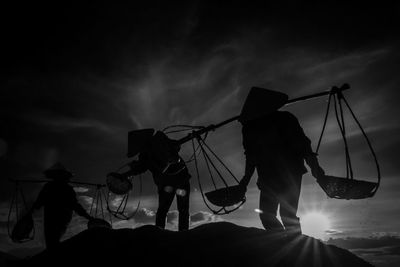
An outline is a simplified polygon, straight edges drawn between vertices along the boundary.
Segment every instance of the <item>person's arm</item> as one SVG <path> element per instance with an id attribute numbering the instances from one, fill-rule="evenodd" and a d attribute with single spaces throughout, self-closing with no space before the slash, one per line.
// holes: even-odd
<path id="1" fill-rule="evenodd" d="M 255 165 L 253 161 L 252 161 L 250 157 L 246 157 L 245 173 L 239 184 L 244 187 L 247 187 L 255 171 Z"/>
<path id="2" fill-rule="evenodd" d="M 73 209 L 78 215 L 83 217 L 89 220 L 92 220 L 93 218 L 92 216 L 88 214 L 88 213 L 78 201 L 75 191 L 74 192 L 72 188 L 71 189 L 73 192 Z"/>
<path id="3" fill-rule="evenodd" d="M 130 163 L 129 164 L 130 169 L 128 172 L 129 175 L 138 175 L 147 171 L 148 170 L 147 161 L 144 155 L 139 155 L 139 160 L 134 160 Z"/>
<path id="4" fill-rule="evenodd" d="M 313 153 L 306 155 L 305 160 L 308 166 L 310 167 L 312 175 L 317 179 L 324 176 L 325 174 L 325 172 L 319 164 L 316 153 Z"/>
<path id="5" fill-rule="evenodd" d="M 77 200 L 76 203 L 74 205 L 74 210 L 78 215 L 83 217 L 89 220 L 91 220 L 94 218 L 87 213 L 87 212 Z"/>

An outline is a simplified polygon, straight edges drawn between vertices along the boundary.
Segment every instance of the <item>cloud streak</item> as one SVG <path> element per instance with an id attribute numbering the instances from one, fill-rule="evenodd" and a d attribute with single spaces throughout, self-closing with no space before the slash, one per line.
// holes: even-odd
<path id="1" fill-rule="evenodd" d="M 396 23 L 389 23 L 395 9 L 388 11 L 372 6 L 360 12 L 358 6 L 333 6 L 328 10 L 319 6 L 302 6 L 297 3 L 291 8 L 249 7 L 249 13 L 234 4 L 227 6 L 202 4 L 184 6 L 181 14 L 168 3 L 167 7 L 150 9 L 154 17 L 137 9 L 118 10 L 112 6 L 102 7 L 100 13 L 109 15 L 97 17 L 91 11 L 78 14 L 71 10 L 54 27 L 54 31 L 48 31 L 48 18 L 42 26 L 37 20 L 40 14 L 29 10 L 26 15 L 35 14 L 33 19 L 15 26 L 20 36 L 7 36 L 17 53 L 10 53 L 13 59 L 4 61 L 8 76 L 6 82 L 2 80 L 0 126 L 0 199 L 9 200 L 12 187 L 3 177 L 42 176 L 42 170 L 59 160 L 76 173 L 78 181 L 104 183 L 106 174 L 126 162 L 127 131 L 147 127 L 159 129 L 171 124 L 188 124 L 209 125 L 237 115 L 250 88 L 256 86 L 282 91 L 293 97 L 318 92 L 348 81 L 353 88 L 345 93 L 370 137 L 382 166 L 383 179 L 381 189 L 372 201 L 346 202 L 327 200 L 309 176 L 304 178 L 303 206 L 312 206 L 316 203 L 325 203 L 339 221 L 334 228 L 346 235 L 359 231 L 369 232 L 376 228 L 391 228 L 379 230 L 392 231 L 397 229 L 398 209 L 394 204 L 398 199 L 398 177 L 400 173 L 397 157 L 400 141 L 397 115 L 400 111 L 398 83 L 399 54 L 391 33 L 397 33 Z M 244 161 L 239 124 L 233 124 L 210 134 L 207 141 L 239 178 L 244 173 Z M 315 145 L 320 129 L 325 103 L 323 99 L 284 107 L 298 117 L 306 133 Z M 328 126 L 319 160 L 330 174 L 341 175 L 344 169 L 341 139 L 332 122 Z M 116 227 L 131 227 L 154 222 L 154 212 L 157 208 L 156 189 L 150 175 L 145 174 L 142 207 L 135 218 L 127 222 L 116 222 Z M 349 134 L 358 178 L 375 179 L 370 156 L 356 129 L 350 125 Z M 248 200 L 243 208 L 222 218 L 243 225 L 261 227 L 258 216 L 253 210 L 258 207 L 258 192 L 254 176 L 248 192 Z M 206 212 L 197 191 L 193 190 L 191 204 L 193 226 L 222 219 Z M 74 220 L 73 233 L 83 229 L 85 221 Z M 176 210 L 169 214 L 169 227 L 176 227 Z M 92 202 L 91 196 L 81 196 L 82 202 L 87 209 Z M 206 189 L 210 184 L 202 167 L 201 178 Z M 38 47 L 21 47 L 30 36 L 29 43 Z M 192 188 L 197 187 L 192 166 Z M 38 189 L 32 187 L 27 194 L 34 195 Z M 134 202 L 129 202 L 129 208 L 135 207 Z"/>

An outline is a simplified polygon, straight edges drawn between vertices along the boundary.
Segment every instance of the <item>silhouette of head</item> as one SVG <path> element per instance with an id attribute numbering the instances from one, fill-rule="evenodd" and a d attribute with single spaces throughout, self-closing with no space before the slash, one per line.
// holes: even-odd
<path id="1" fill-rule="evenodd" d="M 147 148 L 153 137 L 155 130 L 153 129 L 140 129 L 142 130 L 138 130 L 130 131 L 128 134 L 128 151 L 127 155 L 129 158 L 137 155 L 141 152 Z"/>
<path id="2" fill-rule="evenodd" d="M 271 113 L 276 111 L 286 104 L 288 100 L 288 96 L 284 93 L 267 89 L 256 87 L 252 87 L 248 95 L 242 108 L 241 115 L 240 113 L 239 121 L 243 124 L 250 121 L 267 116 Z"/>
<path id="3" fill-rule="evenodd" d="M 58 162 L 48 169 L 43 172 L 46 177 L 47 178 L 52 179 L 56 181 L 69 181 L 74 175 L 72 172 L 65 168 L 62 164 Z"/>

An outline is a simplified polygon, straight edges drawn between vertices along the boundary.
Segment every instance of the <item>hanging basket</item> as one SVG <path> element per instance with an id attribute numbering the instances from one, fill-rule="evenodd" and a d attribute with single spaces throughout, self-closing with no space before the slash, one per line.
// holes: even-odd
<path id="1" fill-rule="evenodd" d="M 107 175 L 107 177 L 106 182 L 108 187 L 111 192 L 118 195 L 122 195 L 127 194 L 131 189 L 132 191 L 132 184 L 130 180 L 125 176 L 121 174 L 116 172 L 112 172 Z"/>
<path id="2" fill-rule="evenodd" d="M 322 129 L 318 142 L 316 152 L 318 154 L 324 132 L 327 124 L 330 108 L 331 101 L 333 100 L 334 111 L 338 127 L 342 136 L 346 161 L 346 178 L 325 175 L 317 179 L 317 181 L 321 187 L 329 197 L 339 199 L 361 199 L 373 197 L 379 188 L 381 178 L 380 167 L 376 155 L 367 135 L 351 108 L 347 101 L 342 93 L 343 89 L 349 88 L 349 85 L 345 84 L 341 88 L 333 87 L 330 93 Z M 362 181 L 354 179 L 353 167 L 352 165 L 347 137 L 345 118 L 344 114 L 343 103 L 345 104 L 351 116 L 361 132 L 367 144 L 375 164 L 377 173 L 377 182 Z"/>
<path id="3" fill-rule="evenodd" d="M 33 236 L 34 226 L 34 222 L 31 214 L 28 214 L 24 216 L 19 220 L 18 220 L 14 227 L 12 231 L 11 236 L 12 241 L 18 243 L 22 243 L 27 241 L 32 240 Z"/>
<path id="4" fill-rule="evenodd" d="M 112 229 L 112 228 L 111 224 L 103 219 L 98 218 L 94 218 L 94 219 L 89 220 L 87 224 L 87 228 L 89 229 L 96 228 L 100 228 L 98 227 L 105 228 Z"/>
<path id="5" fill-rule="evenodd" d="M 362 199 L 367 198 L 373 196 L 378 187 L 378 183 L 371 182 L 339 177 L 325 175 L 325 176 L 318 178 L 317 181 L 320 186 L 330 198 L 343 199 Z"/>
<path id="6" fill-rule="evenodd" d="M 245 195 L 245 191 L 242 186 L 238 185 L 227 187 L 226 187 L 205 193 L 206 198 L 214 205 L 220 207 L 227 207 L 236 205 L 241 203 L 245 201 L 246 200 Z"/>

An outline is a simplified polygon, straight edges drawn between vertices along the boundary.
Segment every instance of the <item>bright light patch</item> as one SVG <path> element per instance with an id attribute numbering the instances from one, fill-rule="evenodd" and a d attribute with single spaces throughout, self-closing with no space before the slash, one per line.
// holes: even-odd
<path id="1" fill-rule="evenodd" d="M 301 220 L 301 225 L 303 234 L 322 240 L 326 238 L 326 233 L 330 228 L 330 224 L 329 219 L 325 214 L 318 212 L 310 212 L 312 213 L 308 213 L 301 217 L 300 222 Z"/>
<path id="2" fill-rule="evenodd" d="M 256 208 L 256 209 L 253 210 L 257 213 L 261 213 L 260 214 L 264 212 L 261 210 Z"/>

